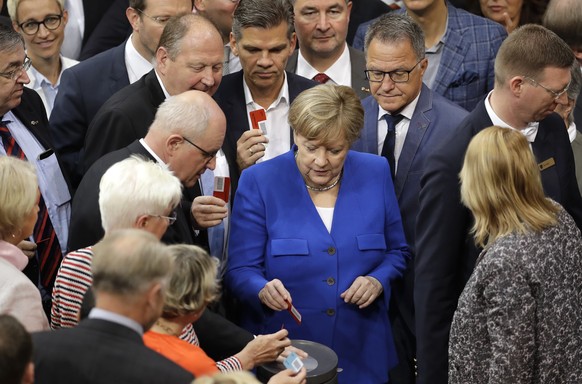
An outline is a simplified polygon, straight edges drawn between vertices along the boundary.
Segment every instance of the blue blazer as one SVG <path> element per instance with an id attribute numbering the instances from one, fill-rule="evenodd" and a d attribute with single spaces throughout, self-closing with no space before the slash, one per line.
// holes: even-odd
<path id="1" fill-rule="evenodd" d="M 129 84 L 124 55 L 125 43 L 103 52 L 64 71 L 61 77 L 61 81 L 50 120 L 50 127 L 56 151 L 60 157 L 64 167 L 63 171 L 69 176 L 73 187 L 76 188 L 81 179 L 83 173 L 79 166 L 79 154 L 84 144 L 85 136 L 90 123 L 101 106 L 116 92 Z"/>
<path id="2" fill-rule="evenodd" d="M 491 126 L 491 122 L 483 100 L 455 130 L 451 138 L 433 152 L 427 161 L 426 169 L 421 181 L 420 206 L 417 223 L 417 252 L 415 260 L 415 282 L 414 293 L 416 316 L 418 373 L 417 383 L 447 384 L 448 364 L 448 337 L 451 323 L 458 299 L 473 270 L 479 250 L 475 246 L 470 231 L 473 223 L 471 213 L 461 204 L 458 174 L 461 170 L 466 149 L 472 137 L 485 128 Z M 555 165 L 541 171 L 542 185 L 547 196 L 560 203 L 574 219 L 578 228 L 582 228 L 582 200 L 576 183 L 573 154 L 563 120 L 558 114 L 552 114 L 540 122 L 536 138 L 531 147 L 538 164 L 553 157 Z"/>
<path id="3" fill-rule="evenodd" d="M 388 369 L 397 363 L 388 316 L 388 304 L 390 296 L 390 281 L 403 275 L 409 256 L 387 161 L 377 156 L 350 151 L 345 161 L 343 177 L 335 207 L 332 231 L 328 232 L 315 208 L 296 165 L 293 150 L 266 162 L 258 164 L 243 171 L 232 216 L 228 267 L 225 279 L 227 287 L 246 309 L 242 315 L 243 326 L 256 334 L 276 332 L 284 323 L 291 338 L 312 340 L 327 345 L 339 355 L 339 366 L 344 369 L 340 376 L 340 383 L 385 383 L 388 379 Z M 298 326 L 286 311 L 275 312 L 262 305 L 257 294 L 273 278 L 280 279 L 290 293 L 294 304 L 302 316 L 302 325 Z M 342 300 L 339 295 L 349 288 L 357 276 L 374 276 L 383 285 L 384 293 L 369 308 L 361 309 Z"/>
<path id="4" fill-rule="evenodd" d="M 224 113 L 227 121 L 226 133 L 222 149 L 224 152 L 228 163 L 231 182 L 231 204 L 234 205 L 234 198 L 240 176 L 240 172 L 236 161 L 237 155 L 237 141 L 245 131 L 250 129 L 248 121 L 243 84 L 243 70 L 224 76 L 214 97 Z M 319 84 L 309 79 L 287 72 L 287 81 L 289 93 L 290 103 L 303 91 Z"/>
<path id="5" fill-rule="evenodd" d="M 481 98 L 487 94 L 494 86 L 494 61 L 498 50 L 507 33 L 500 24 L 457 8 L 447 2 L 448 18 L 448 27 L 442 39 L 446 42 L 442 48 L 442 55 L 433 90 L 469 111 L 475 107 Z M 368 27 L 374 20 L 368 23 L 364 23 L 359 27 L 354 40 L 354 47 L 363 49 L 364 37 Z M 404 13 L 404 9 L 396 11 Z"/>
<path id="6" fill-rule="evenodd" d="M 415 227 L 419 208 L 420 180 L 426 165 L 426 159 L 436 146 L 443 142 L 468 114 L 464 109 L 432 91 L 423 84 L 417 105 L 412 117 L 399 160 L 394 182 L 394 187 L 399 206 L 406 238 L 414 255 L 415 252 Z M 374 154 L 378 154 L 378 136 L 377 129 L 379 108 L 376 100 L 371 96 L 362 101 L 365 113 L 365 122 L 360 139 L 353 144 L 351 149 Z M 392 285 L 394 297 L 406 324 L 414 335 L 413 272 L 413 264 L 405 273 L 403 281 L 397 281 Z"/>

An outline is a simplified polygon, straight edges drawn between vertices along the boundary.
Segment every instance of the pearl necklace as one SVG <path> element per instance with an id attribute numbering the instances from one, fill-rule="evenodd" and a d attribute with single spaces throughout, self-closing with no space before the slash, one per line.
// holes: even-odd
<path id="1" fill-rule="evenodd" d="M 308 189 L 312 191 L 321 192 L 327 191 L 333 188 L 338 184 L 342 177 L 343 173 L 343 168 L 342 171 L 340 174 L 332 184 L 328 186 L 319 188 L 311 186 L 304 181 L 307 188 Z"/>

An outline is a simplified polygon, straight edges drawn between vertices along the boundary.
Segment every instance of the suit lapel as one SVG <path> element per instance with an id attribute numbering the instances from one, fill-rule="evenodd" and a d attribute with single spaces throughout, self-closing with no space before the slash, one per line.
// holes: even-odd
<path id="1" fill-rule="evenodd" d="M 370 95 L 368 82 L 364 75 L 364 71 L 366 67 L 365 58 L 362 52 L 348 46 L 350 56 L 351 68 L 351 77 L 352 87 L 361 99 L 363 99 Z"/>
<path id="2" fill-rule="evenodd" d="M 365 116 L 364 125 L 359 142 L 354 147 L 353 149 L 374 154 L 378 154 L 378 119 L 379 107 L 375 99 L 371 96 L 370 96 L 362 100 Z"/>
<path id="3" fill-rule="evenodd" d="M 45 149 L 52 148 L 51 140 L 48 131 L 48 122 L 45 114 L 43 117 L 39 112 L 32 109 L 31 106 L 31 97 L 39 97 L 36 92 L 25 87 L 24 89 L 20 105 L 12 110 L 14 114 L 33 135 Z M 42 108 L 42 113 L 46 112 L 42 103 L 39 99 L 39 104 Z"/>
<path id="4" fill-rule="evenodd" d="M 289 58 L 286 67 L 286 71 L 293 73 L 296 73 L 297 67 L 298 58 L 298 54 L 299 50 L 297 49 L 296 49 Z"/>
<path id="5" fill-rule="evenodd" d="M 401 153 L 398 160 L 397 170 L 394 184 L 396 196 L 399 199 L 408 175 L 412 162 L 413 162 L 419 147 L 430 123 L 430 112 L 432 105 L 431 95 L 427 87 L 423 84 L 419 100 L 410 122 L 408 130 Z"/>

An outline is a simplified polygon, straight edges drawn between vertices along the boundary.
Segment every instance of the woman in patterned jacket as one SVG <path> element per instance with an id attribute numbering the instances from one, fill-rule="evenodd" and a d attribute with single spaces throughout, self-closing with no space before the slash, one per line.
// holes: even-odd
<path id="1" fill-rule="evenodd" d="M 473 213 L 475 220 L 473 232 L 477 244 L 484 248 L 477 261 L 477 265 L 460 298 L 451 329 L 449 349 L 449 383 L 578 383 L 582 380 L 582 241 L 580 233 L 572 219 L 561 206 L 544 197 L 540 174 L 527 140 L 519 131 L 491 126 L 475 136 L 468 147 L 463 168 L 460 174 L 462 201 Z"/>

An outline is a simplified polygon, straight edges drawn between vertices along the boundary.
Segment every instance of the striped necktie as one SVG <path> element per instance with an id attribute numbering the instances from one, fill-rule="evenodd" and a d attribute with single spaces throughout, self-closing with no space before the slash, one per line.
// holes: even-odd
<path id="1" fill-rule="evenodd" d="M 37 245 L 37 259 L 39 266 L 41 283 L 48 293 L 51 293 L 58 268 L 62 259 L 62 252 L 54 229 L 49 217 L 48 210 L 42 195 L 40 197 L 38 218 L 33 233 L 34 240 Z M 2 121 L 0 124 L 0 135 L 5 149 L 8 156 L 16 157 L 23 160 L 27 160 L 25 155 L 19 144 L 15 140 L 7 126 L 10 121 Z"/>

